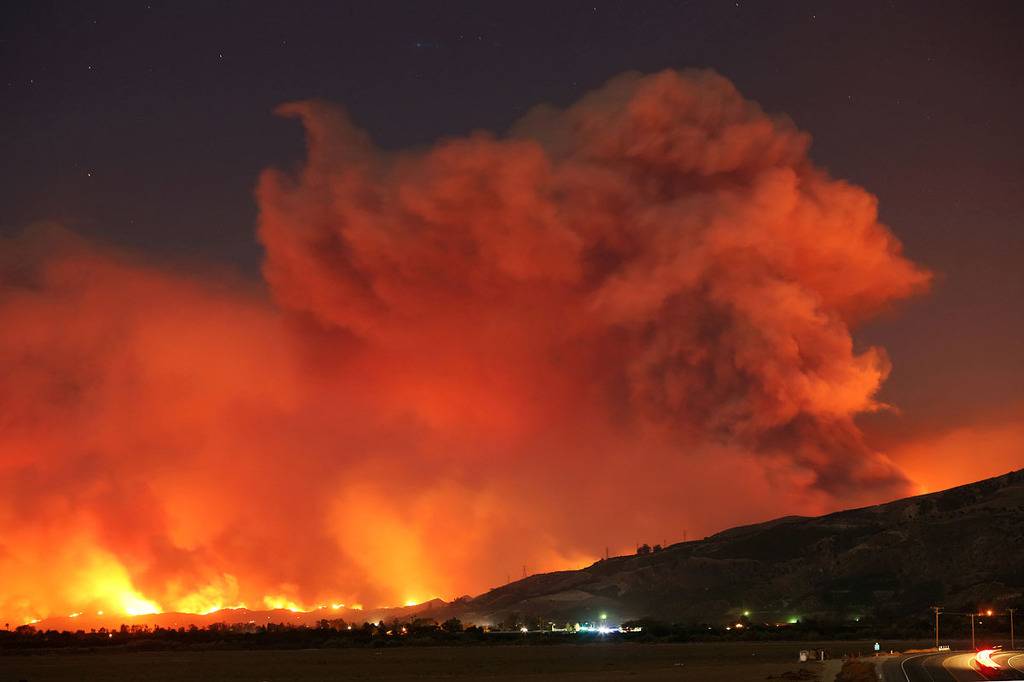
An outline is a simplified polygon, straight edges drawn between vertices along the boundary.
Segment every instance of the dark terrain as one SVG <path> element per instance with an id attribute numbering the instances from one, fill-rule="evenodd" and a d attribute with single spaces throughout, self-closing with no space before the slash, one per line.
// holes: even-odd
<path id="1" fill-rule="evenodd" d="M 746 610 L 752 623 L 784 623 L 795 619 L 828 622 L 877 622 L 928 621 L 929 607 L 937 603 L 952 611 L 1022 605 L 1024 590 L 1024 469 L 1001 476 L 936 493 L 815 517 L 788 517 L 725 531 L 701 540 L 676 544 L 655 553 L 602 560 L 585 569 L 536 575 L 432 611 L 439 620 L 455 614 L 465 622 L 500 622 L 510 614 L 550 621 L 593 621 L 603 611 L 615 622 L 648 616 L 672 622 L 721 623 L 740 619 Z"/>
<path id="2" fill-rule="evenodd" d="M 760 642 L 709 644 L 609 644 L 547 646 L 415 647 L 368 649 L 160 651 L 107 651 L 0 655 L 0 680 L 27 680 L 31 682 L 58 682 L 88 680 L 94 682 L 142 680 L 153 682 L 180 680 L 295 682 L 338 680 L 488 680 L 498 682 L 517 680 L 691 680 L 695 682 L 730 682 L 750 680 L 818 679 L 823 670 L 822 663 L 798 663 L 799 649 L 823 647 L 841 653 L 870 650 L 870 642 L 801 644 Z M 803 677 L 784 677 L 805 670 Z"/>

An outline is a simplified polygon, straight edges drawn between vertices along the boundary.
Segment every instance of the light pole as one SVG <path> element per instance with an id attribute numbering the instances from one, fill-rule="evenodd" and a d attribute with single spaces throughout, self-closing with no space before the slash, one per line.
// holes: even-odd
<path id="1" fill-rule="evenodd" d="M 972 649 L 976 649 L 975 640 L 975 615 L 973 612 L 970 614 L 971 618 L 971 622 L 972 642 Z"/>
<path id="2" fill-rule="evenodd" d="M 1014 613 L 1016 609 L 1012 608 L 1007 608 L 1010 618 L 1010 624 L 1011 646 L 1011 650 L 1015 649 L 1014 626 Z"/>
<path id="3" fill-rule="evenodd" d="M 942 607 L 936 606 L 931 607 L 934 612 L 935 616 L 935 647 L 937 651 L 939 644 L 939 615 L 942 610 Z"/>

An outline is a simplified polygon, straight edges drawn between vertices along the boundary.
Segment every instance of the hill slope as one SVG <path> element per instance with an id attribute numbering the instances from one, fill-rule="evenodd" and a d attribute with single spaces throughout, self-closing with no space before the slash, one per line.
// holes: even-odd
<path id="1" fill-rule="evenodd" d="M 614 621 L 647 616 L 686 622 L 717 622 L 750 611 L 751 620 L 780 623 L 794 617 L 843 618 L 926 613 L 931 603 L 952 607 L 1020 601 L 1024 592 L 1024 474 L 1023 470 L 949 490 L 814 518 L 792 517 L 731 529 L 701 540 L 673 545 L 655 554 L 604 559 L 583 570 L 535 575 L 470 599 L 464 598 L 434 613 L 438 616 L 456 615 L 470 622 L 496 623 L 510 613 L 555 622 L 593 620 L 603 611 Z"/>

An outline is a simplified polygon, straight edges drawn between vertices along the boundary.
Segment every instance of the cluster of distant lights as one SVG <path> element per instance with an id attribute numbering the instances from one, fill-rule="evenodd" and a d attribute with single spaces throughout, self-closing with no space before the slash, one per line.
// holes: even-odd
<path id="1" fill-rule="evenodd" d="M 800 616 L 792 615 L 787 618 L 785 622 L 776 622 L 774 627 L 784 627 L 788 625 L 797 625 L 801 621 Z M 725 630 L 729 631 L 736 630 L 742 630 L 749 627 L 749 622 L 746 623 L 739 621 L 725 626 Z M 749 619 L 751 615 L 751 611 L 745 609 L 742 613 L 743 618 Z M 708 629 L 713 630 L 714 628 L 709 625 Z M 859 617 L 855 619 L 859 623 Z"/>
<path id="2" fill-rule="evenodd" d="M 599 622 L 595 624 L 589 623 L 579 624 L 574 628 L 576 632 L 593 633 L 603 634 L 620 633 L 640 632 L 643 628 L 639 626 L 634 627 L 612 626 L 607 624 L 608 617 L 606 613 L 601 613 Z"/>
<path id="3" fill-rule="evenodd" d="M 593 623 L 589 622 L 579 623 L 563 629 L 552 626 L 552 631 L 562 631 L 582 633 L 611 634 L 616 633 L 629 633 L 642 631 L 642 627 L 611 626 L 607 622 L 609 616 L 605 613 L 601 613 L 598 622 Z M 799 616 L 794 615 L 787 618 L 785 623 L 775 623 L 775 627 L 781 627 L 800 624 L 801 620 Z M 724 626 L 726 631 L 739 631 L 749 627 L 749 623 L 737 622 Z M 748 609 L 742 612 L 743 618 L 748 618 L 752 615 Z M 531 632 L 528 627 L 523 626 L 518 629 L 523 633 Z M 714 630 L 714 626 L 708 626 L 708 630 Z M 859 623 L 860 617 L 854 618 Z"/>
<path id="4" fill-rule="evenodd" d="M 570 625 L 565 628 L 560 628 L 551 623 L 551 632 L 588 633 L 603 634 L 641 632 L 642 626 L 630 627 L 620 626 L 612 626 L 607 623 L 608 617 L 607 613 L 601 613 L 597 623 L 593 623 L 587 622 Z M 531 632 L 527 626 L 520 626 L 519 631 L 525 634 Z"/>
<path id="5" fill-rule="evenodd" d="M 604 634 L 638 632 L 642 630 L 641 626 L 633 627 L 627 627 L 621 626 L 615 627 L 607 625 L 599 625 L 583 624 L 575 631 L 579 632 Z"/>

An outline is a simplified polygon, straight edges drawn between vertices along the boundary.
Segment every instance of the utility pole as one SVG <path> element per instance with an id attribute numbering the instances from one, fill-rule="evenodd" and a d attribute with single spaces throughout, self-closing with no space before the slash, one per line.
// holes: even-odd
<path id="1" fill-rule="evenodd" d="M 971 616 L 971 621 L 972 643 L 972 649 L 976 649 L 975 638 L 975 615 L 973 612 L 969 615 Z"/>
<path id="2" fill-rule="evenodd" d="M 936 606 L 932 606 L 935 616 L 935 647 L 937 651 L 939 644 L 939 615 L 942 611 L 942 607 Z"/>
<path id="3" fill-rule="evenodd" d="M 1010 618 L 1010 624 L 1011 646 L 1011 650 L 1015 650 L 1014 624 L 1014 616 L 1015 608 L 1007 608 Z"/>

